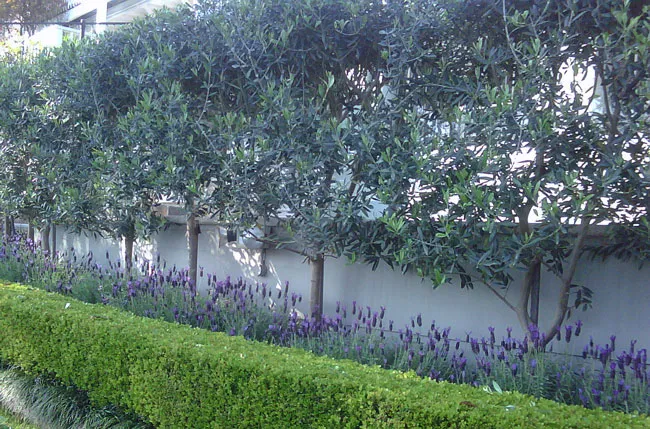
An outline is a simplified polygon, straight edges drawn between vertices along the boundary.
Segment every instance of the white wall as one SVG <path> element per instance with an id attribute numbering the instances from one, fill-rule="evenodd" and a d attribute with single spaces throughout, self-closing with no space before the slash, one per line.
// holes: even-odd
<path id="1" fill-rule="evenodd" d="M 435 319 L 437 326 L 452 326 L 452 337 L 464 338 L 467 331 L 477 336 L 489 335 L 487 328 L 493 325 L 502 336 L 506 327 L 511 326 L 515 333 L 521 333 L 516 315 L 492 294 L 484 285 L 476 284 L 474 290 L 461 289 L 458 282 L 433 289 L 430 282 L 411 274 L 403 275 L 382 265 L 374 272 L 365 264 L 348 265 L 344 260 L 327 259 L 325 265 L 325 312 L 333 315 L 337 299 L 350 307 L 354 299 L 363 307 L 367 305 L 378 311 L 381 305 L 387 306 L 386 319 L 395 320 L 395 330 L 410 322 L 411 317 L 421 313 L 427 326 Z M 576 273 L 575 282 L 590 287 L 594 292 L 594 308 L 586 311 L 574 310 L 571 322 L 579 319 L 584 322 L 582 338 L 571 344 L 571 350 L 579 353 L 591 334 L 598 343 L 608 343 L 610 334 L 616 334 L 619 348 L 627 345 L 631 339 L 637 339 L 642 347 L 650 347 L 650 266 L 639 270 L 636 264 L 612 259 L 605 262 L 584 259 Z M 229 276 L 279 287 L 289 280 L 291 290 L 303 295 L 301 310 L 306 312 L 309 298 L 310 269 L 303 257 L 284 250 L 267 250 L 268 275 L 259 278 L 261 251 L 238 248 L 226 243 L 216 226 L 203 224 L 199 242 L 199 266 L 221 278 Z M 185 226 L 173 224 L 152 238 L 149 243 L 137 243 L 136 251 L 140 258 L 156 259 L 157 253 L 171 266 L 184 267 L 188 266 Z M 115 260 L 120 247 L 112 240 L 65 233 L 59 228 L 58 238 L 60 250 L 72 247 L 83 253 L 92 250 L 101 261 L 107 250 Z M 544 273 L 543 278 L 540 315 L 542 327 L 554 313 L 560 283 L 552 274 Z M 519 281 L 515 281 L 508 293 L 508 298 L 517 299 Z M 199 287 L 206 287 L 206 277 L 199 279 Z"/>

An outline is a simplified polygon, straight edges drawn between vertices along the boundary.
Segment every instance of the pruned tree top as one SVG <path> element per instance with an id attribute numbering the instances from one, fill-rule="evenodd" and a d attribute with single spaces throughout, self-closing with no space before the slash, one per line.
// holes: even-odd
<path id="1" fill-rule="evenodd" d="M 20 22 L 19 26 L 2 25 L 1 30 L 3 36 L 12 31 L 16 33 L 24 31 L 31 36 L 41 26 L 40 23 L 48 20 L 62 13 L 68 9 L 68 0 L 0 0 L 0 21 L 9 22 Z"/>

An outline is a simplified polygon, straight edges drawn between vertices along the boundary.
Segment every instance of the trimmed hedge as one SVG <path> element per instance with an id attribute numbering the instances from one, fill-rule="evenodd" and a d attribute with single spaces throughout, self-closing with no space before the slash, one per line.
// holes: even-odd
<path id="1" fill-rule="evenodd" d="M 290 427 L 391 427 L 468 427 L 472 428 L 557 427 L 624 428 L 650 426 L 648 417 L 585 409 L 532 398 L 518 393 L 489 394 L 473 387 L 422 380 L 416 376 L 313 355 L 302 350 L 276 347 L 222 334 L 140 317 L 109 307 L 83 303 L 70 298 L 14 284 L 0 286 L 0 356 L 28 371 L 52 373 L 65 383 L 72 383 L 87 391 L 97 405 L 113 403 L 139 414 L 161 428 Z"/>

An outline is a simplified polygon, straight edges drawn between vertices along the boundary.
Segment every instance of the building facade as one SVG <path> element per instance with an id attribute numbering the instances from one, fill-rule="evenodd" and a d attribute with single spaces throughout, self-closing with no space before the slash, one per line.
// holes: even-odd
<path id="1" fill-rule="evenodd" d="M 192 3 L 194 0 L 69 0 L 64 12 L 50 20 L 53 24 L 45 27 L 36 33 L 31 39 L 42 46 L 59 46 L 66 37 L 84 37 L 88 35 L 100 33 L 113 26 L 130 22 L 136 18 L 144 16 L 158 9 L 165 7 L 172 9 L 184 3 Z"/>

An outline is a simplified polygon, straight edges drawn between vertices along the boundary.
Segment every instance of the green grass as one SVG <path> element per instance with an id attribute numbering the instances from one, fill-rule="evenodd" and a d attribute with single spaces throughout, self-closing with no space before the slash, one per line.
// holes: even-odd
<path id="1" fill-rule="evenodd" d="M 0 429 L 40 429 L 39 427 L 32 425 L 28 423 L 24 422 L 15 416 L 9 411 L 3 407 L 0 407 Z"/>
<path id="2" fill-rule="evenodd" d="M 65 386 L 47 378 L 30 376 L 15 368 L 0 368 L 0 415 L 6 418 L 4 428 L 0 417 L 0 429 L 31 429 L 36 428 L 59 429 L 76 428 L 99 429 L 134 429 L 139 428 L 146 429 L 148 425 L 136 422 L 120 413 L 113 407 L 95 408 L 91 406 L 85 393 L 77 389 Z"/>

